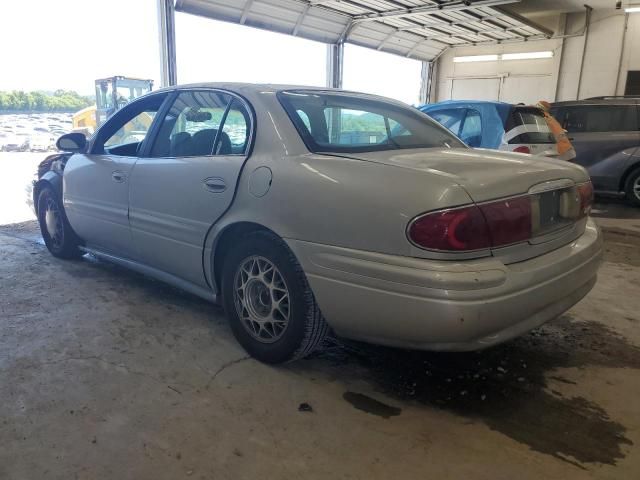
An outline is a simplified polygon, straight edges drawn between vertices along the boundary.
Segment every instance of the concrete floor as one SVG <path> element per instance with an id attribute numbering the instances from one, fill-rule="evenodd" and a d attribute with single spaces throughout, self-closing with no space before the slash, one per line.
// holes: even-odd
<path id="1" fill-rule="evenodd" d="M 599 222 L 607 225 L 606 261 L 595 289 L 566 315 L 520 339 L 478 354 L 438 354 L 403 351 L 334 340 L 312 358 L 281 367 L 268 367 L 248 358 L 233 338 L 221 310 L 198 299 L 115 266 L 92 260 L 62 261 L 49 256 L 32 221 L 0 227 L 0 479 L 283 479 L 436 478 L 443 479 L 640 478 L 640 268 L 640 212 L 615 203 L 598 205 Z"/>

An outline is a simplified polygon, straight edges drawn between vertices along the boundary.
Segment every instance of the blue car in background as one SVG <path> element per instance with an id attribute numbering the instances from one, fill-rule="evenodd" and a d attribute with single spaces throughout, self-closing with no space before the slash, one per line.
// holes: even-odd
<path id="1" fill-rule="evenodd" d="M 493 149 L 553 157 L 558 157 L 556 141 L 548 126 L 541 109 L 534 106 L 516 105 L 500 102 L 467 100 L 451 100 L 421 106 L 419 109 L 430 116 L 451 131 L 471 147 Z"/>

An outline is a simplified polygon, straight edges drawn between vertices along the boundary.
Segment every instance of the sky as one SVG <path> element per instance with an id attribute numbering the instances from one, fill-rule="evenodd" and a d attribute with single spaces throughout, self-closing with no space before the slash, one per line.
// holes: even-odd
<path id="1" fill-rule="evenodd" d="M 68 89 L 92 95 L 94 79 L 117 75 L 154 79 L 155 85 L 159 87 L 160 65 L 157 20 L 157 0 L 7 0 L 0 2 L 0 90 L 43 90 Z M 178 82 L 225 81 L 266 82 L 325 86 L 326 44 L 243 26 L 206 19 L 178 12 L 176 16 L 176 29 Z M 343 88 L 388 96 L 413 104 L 418 101 L 421 62 L 346 44 Z"/>

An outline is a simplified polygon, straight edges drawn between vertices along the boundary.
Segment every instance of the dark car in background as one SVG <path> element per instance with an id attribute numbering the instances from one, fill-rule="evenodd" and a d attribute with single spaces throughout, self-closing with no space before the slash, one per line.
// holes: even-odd
<path id="1" fill-rule="evenodd" d="M 591 176 L 596 193 L 626 197 L 633 205 L 640 206 L 640 97 L 598 97 L 579 101 L 556 102 L 552 105 L 551 113 L 567 132 L 577 154 L 575 162 L 586 168 Z"/>

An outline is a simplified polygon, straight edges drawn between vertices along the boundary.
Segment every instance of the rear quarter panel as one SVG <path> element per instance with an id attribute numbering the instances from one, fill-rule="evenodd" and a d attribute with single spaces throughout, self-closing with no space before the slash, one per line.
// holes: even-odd
<path id="1" fill-rule="evenodd" d="M 281 237 L 349 248 L 399 255 L 421 256 L 424 252 L 413 247 L 406 237 L 407 224 L 418 214 L 431 210 L 470 203 L 471 199 L 464 189 L 447 179 L 418 173 L 410 170 L 361 160 L 308 154 L 299 156 L 283 156 L 279 158 L 253 157 L 248 161 L 240 180 L 235 202 L 229 212 L 214 229 L 219 230 L 237 222 L 255 222 L 272 230 Z M 272 170 L 272 183 L 267 195 L 258 198 L 249 191 L 249 183 L 253 172 L 262 165 Z"/>

